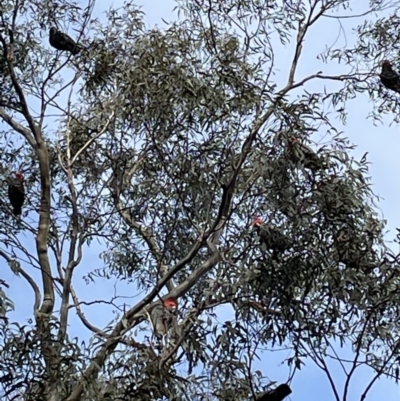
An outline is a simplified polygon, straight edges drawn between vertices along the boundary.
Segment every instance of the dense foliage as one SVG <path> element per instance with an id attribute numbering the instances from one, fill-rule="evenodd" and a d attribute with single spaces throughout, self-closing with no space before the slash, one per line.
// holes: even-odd
<path id="1" fill-rule="evenodd" d="M 271 2 L 252 0 L 179 0 L 179 18 L 164 29 L 145 29 L 142 12 L 132 3 L 110 10 L 102 21 L 94 17 L 95 4 L 80 5 L 66 0 L 24 1 L 4 0 L 0 14 L 0 91 L 2 200 L 0 206 L 0 253 L 13 273 L 31 285 L 35 300 L 31 325 L 8 321 L 7 314 L 14 304 L 7 297 L 7 282 L 2 282 L 0 377 L 3 399 L 46 400 L 252 400 L 270 383 L 252 366 L 265 347 L 285 346 L 291 351 L 287 361 L 293 373 L 311 359 L 329 374 L 324 358 L 333 346 L 352 345 L 355 364 L 371 366 L 378 376 L 394 376 L 399 344 L 398 259 L 383 242 L 384 221 L 379 217 L 370 185 L 367 158 L 357 161 L 348 156 L 353 145 L 341 134 L 338 121 L 346 122 L 346 101 L 367 92 L 372 100 L 371 116 L 378 120 L 383 113 L 399 115 L 398 97 L 377 83 L 377 60 L 400 61 L 395 44 L 399 21 L 383 0 L 372 1 L 357 32 L 357 41 L 344 48 L 329 47 L 317 56 L 329 66 L 345 61 L 345 74 L 329 75 L 314 71 L 303 77 L 298 71 L 311 29 L 329 19 L 348 19 L 359 2 L 342 0 Z M 113 299 L 115 319 L 107 328 L 96 328 L 85 316 L 72 280 L 80 280 L 82 256 L 95 241 L 101 243 L 104 266 L 87 272 L 85 280 L 114 279 L 129 282 L 142 299 L 135 305 Z M 16 171 L 24 172 L 26 198 L 21 219 L 13 216 L 7 198 L 7 178 Z M 58 51 L 49 45 L 49 30 L 53 25 L 79 43 L 80 54 Z M 90 343 L 69 336 L 69 317 L 76 312 L 93 337 Z M 279 85 L 274 80 L 280 43 L 291 50 L 285 81 Z M 221 326 L 216 316 L 219 305 L 229 305 L 234 311 L 234 320 Z M 177 311 L 167 310 L 160 298 L 177 300 Z M 27 238 L 35 239 L 37 251 L 34 255 L 23 245 Z M 305 90 L 305 84 L 316 81 L 322 83 L 320 91 Z M 325 82 L 340 83 L 336 91 L 325 91 Z M 255 217 L 262 217 L 262 231 L 252 225 Z M 100 310 L 107 296 L 90 304 Z M 32 278 L 33 271 L 41 271 L 42 283 Z"/>

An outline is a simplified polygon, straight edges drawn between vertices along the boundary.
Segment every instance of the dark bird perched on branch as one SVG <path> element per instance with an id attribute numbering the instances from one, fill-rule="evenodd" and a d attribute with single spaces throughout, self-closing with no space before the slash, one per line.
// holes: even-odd
<path id="1" fill-rule="evenodd" d="M 9 183 L 8 192 L 9 199 L 11 204 L 13 208 L 13 213 L 17 216 L 22 214 L 22 207 L 24 203 L 25 197 L 25 193 L 23 181 L 23 175 L 21 172 L 17 172 L 14 179 L 10 179 Z"/>
<path id="2" fill-rule="evenodd" d="M 391 90 L 396 91 L 394 92 L 400 93 L 400 75 L 394 71 L 391 64 L 388 60 L 384 60 L 382 63 L 382 69 L 380 75 L 380 80 L 384 87 Z"/>
<path id="3" fill-rule="evenodd" d="M 82 47 L 77 44 L 70 36 L 58 30 L 54 27 L 51 27 L 50 31 L 49 40 L 50 45 L 56 49 L 62 51 L 67 51 L 75 55 L 81 51 Z"/>
<path id="4" fill-rule="evenodd" d="M 256 401 L 281 401 L 293 392 L 287 384 L 281 384 L 273 390 L 270 390 L 262 394 L 258 397 L 257 396 Z"/>
<path id="5" fill-rule="evenodd" d="M 266 249 L 273 251 L 273 258 L 277 259 L 278 254 L 282 253 L 291 246 L 291 241 L 277 228 L 263 223 L 263 220 L 259 217 L 254 219 L 252 224 L 255 230 L 260 238 L 261 243 L 265 243 Z"/>

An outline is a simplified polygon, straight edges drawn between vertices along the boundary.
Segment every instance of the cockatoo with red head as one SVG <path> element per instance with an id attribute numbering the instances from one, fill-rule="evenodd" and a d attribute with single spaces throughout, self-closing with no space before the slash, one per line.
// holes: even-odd
<path id="1" fill-rule="evenodd" d="M 175 314 L 177 307 L 177 302 L 175 298 L 171 297 L 164 300 L 162 304 L 157 304 L 152 310 L 150 314 L 153 331 L 156 337 L 161 338 L 173 327 L 173 322 L 176 318 Z"/>

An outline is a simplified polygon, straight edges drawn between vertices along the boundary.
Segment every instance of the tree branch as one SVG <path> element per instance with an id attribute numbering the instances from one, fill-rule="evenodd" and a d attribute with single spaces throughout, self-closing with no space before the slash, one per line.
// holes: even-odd
<path id="1" fill-rule="evenodd" d="M 36 244 L 39 260 L 41 266 L 44 292 L 44 298 L 40 310 L 41 313 L 49 314 L 53 311 L 54 305 L 54 292 L 51 269 L 48 254 L 47 243 L 50 221 L 50 209 L 51 205 L 50 186 L 49 164 L 48 157 L 48 152 L 41 133 L 39 133 L 37 137 L 37 150 L 39 161 L 41 188 L 41 196 L 39 218 L 39 227 L 36 239 Z"/>
<path id="2" fill-rule="evenodd" d="M 239 161 L 226 187 L 226 193 L 221 203 L 218 216 L 211 228 L 198 239 L 192 248 L 190 252 L 162 277 L 150 294 L 134 307 L 129 310 L 117 324 L 109 338 L 93 359 L 87 370 L 82 376 L 78 384 L 66 401 L 78 401 L 83 393 L 83 384 L 94 379 L 97 375 L 99 370 L 103 365 L 108 355 L 112 353 L 116 348 L 123 333 L 130 329 L 144 319 L 143 314 L 135 315 L 149 304 L 167 282 L 171 278 L 194 258 L 203 244 L 215 230 L 217 226 L 222 230 L 223 224 L 219 226 L 221 220 L 232 200 L 232 191 L 235 185 L 237 177 L 250 151 L 257 134 L 273 113 L 285 94 L 296 87 L 300 86 L 309 80 L 319 75 L 318 74 L 306 78 L 296 84 L 290 81 L 282 90 L 278 92 L 274 102 L 263 115 L 255 120 L 251 132 L 243 143 Z M 210 258 L 201 266 L 190 274 L 188 278 L 182 283 L 171 291 L 165 298 L 182 296 L 194 286 L 198 279 L 215 266 L 222 258 L 212 241 L 208 241 L 208 245 L 215 251 Z M 119 202 L 120 189 L 116 189 L 114 193 L 117 209 L 121 214 L 124 210 Z M 137 223 L 137 227 L 133 226 L 136 230 L 140 230 L 141 226 Z M 155 306 L 151 305 L 148 310 Z"/>
<path id="3" fill-rule="evenodd" d="M 12 28 L 9 32 L 10 40 L 10 46 L 8 46 L 3 35 L 0 34 L 0 41 L 3 46 L 4 55 L 6 60 L 13 86 L 18 96 L 21 106 L 22 113 L 27 122 L 31 132 L 21 125 L 15 122 L 4 110 L 0 110 L 0 115 L 10 126 L 18 131 L 26 138 L 33 148 L 36 147 L 39 163 L 41 182 L 41 202 L 38 233 L 36 239 L 37 250 L 40 263 L 42 270 L 42 275 L 44 291 L 44 296 L 42 305 L 40 309 L 41 313 L 51 313 L 54 306 L 54 289 L 52 283 L 51 271 L 47 251 L 47 240 L 50 217 L 50 184 L 48 155 L 47 151 L 40 128 L 35 122 L 29 111 L 23 90 L 17 79 L 15 72 L 13 63 L 14 49 L 14 37 L 13 32 L 18 11 L 18 7 L 16 7 L 13 16 Z"/>
<path id="4" fill-rule="evenodd" d="M 145 241 L 157 263 L 158 270 L 163 278 L 168 272 L 168 268 L 163 259 L 163 254 L 155 240 L 155 237 L 151 229 L 135 221 L 123 205 L 120 198 L 121 194 L 126 183 L 128 183 L 144 158 L 142 157 L 137 160 L 126 174 L 124 174 L 119 184 L 116 177 L 113 178 L 111 185 L 112 196 L 114 201 L 114 204 L 118 212 L 128 226 L 135 230 Z M 169 291 L 172 291 L 174 287 L 172 282 L 168 282 L 167 287 Z"/>
<path id="5" fill-rule="evenodd" d="M 105 343 L 97 353 L 86 371 L 82 376 L 79 382 L 66 401 L 79 401 L 84 389 L 84 384 L 92 380 L 97 376 L 99 369 L 103 366 L 106 359 L 115 349 L 120 341 L 122 335 L 139 323 L 144 320 L 144 314 L 139 312 L 150 303 L 159 292 L 159 291 L 178 270 L 187 264 L 185 262 L 195 255 L 203 242 L 199 240 L 188 255 L 183 259 L 160 280 L 150 294 L 146 296 L 143 300 L 128 311 L 124 315 L 116 325 L 112 333 Z M 172 296 L 179 297 L 189 290 L 197 281 L 192 279 L 194 274 L 199 277 L 204 274 L 217 264 L 220 260 L 221 256 L 217 252 L 203 264 L 197 271 L 192 273 L 187 280 L 175 289 L 164 298 Z M 151 310 L 155 305 L 149 305 L 146 309 Z"/>
<path id="6" fill-rule="evenodd" d="M 110 123 L 115 113 L 116 112 L 112 111 L 110 116 L 106 122 L 104 126 L 96 135 L 91 138 L 83 145 L 81 149 L 78 150 L 69 164 L 72 165 L 77 159 L 82 152 L 87 148 L 107 130 Z M 69 148 L 69 144 L 68 142 L 68 146 Z"/>
<path id="7" fill-rule="evenodd" d="M 71 290 L 71 283 L 74 269 L 78 263 L 75 259 L 75 255 L 79 232 L 79 216 L 77 195 L 74 183 L 74 179 L 71 167 L 72 163 L 70 159 L 69 136 L 67 133 L 67 143 L 68 147 L 67 150 L 68 164 L 65 170 L 64 170 L 67 176 L 67 182 L 70 194 L 70 199 L 72 207 L 72 214 L 69 220 L 72 222 L 72 226 L 68 256 L 68 262 L 65 271 L 65 275 L 63 283 L 63 291 L 61 303 L 60 324 L 58 335 L 58 345 L 60 348 L 65 337 L 67 330 L 69 307 L 69 301 Z M 68 101 L 69 106 L 71 102 L 72 90 L 73 86 L 72 85 Z M 66 128 L 68 134 L 69 131 L 70 118 Z M 70 105 L 67 113 L 70 114 Z"/>
<path id="8" fill-rule="evenodd" d="M 85 327 L 94 333 L 95 333 L 101 336 L 105 336 L 105 333 L 100 329 L 90 323 L 85 316 L 80 306 L 80 303 L 76 293 L 72 285 L 70 285 L 70 289 L 72 297 L 74 303 L 73 307 L 75 307 L 78 316 Z"/>
<path id="9" fill-rule="evenodd" d="M 54 360 L 49 322 L 50 315 L 53 311 L 55 298 L 50 264 L 48 256 L 47 241 L 49 229 L 51 196 L 48 153 L 40 127 L 35 123 L 34 119 L 30 113 L 23 89 L 19 83 L 16 76 L 13 63 L 14 51 L 14 34 L 19 7 L 16 6 L 13 13 L 12 24 L 12 29 L 9 29 L 10 45 L 8 46 L 4 37 L 0 33 L 0 41 L 3 46 L 4 54 L 7 64 L 12 84 L 15 90 L 19 100 L 22 114 L 27 122 L 31 132 L 28 134 L 27 129 L 15 123 L 9 118 L 7 118 L 7 113 L 3 112 L 2 117 L 6 117 L 6 121 L 26 138 L 31 145 L 36 145 L 36 152 L 38 157 L 40 174 L 41 188 L 41 195 L 38 232 L 36 238 L 36 247 L 42 275 L 43 289 L 43 300 L 41 305 L 35 312 L 36 321 L 38 328 L 43 356 L 45 360 L 48 376 L 51 383 L 55 365 Z"/>
<path id="10" fill-rule="evenodd" d="M 11 80 L 14 88 L 17 94 L 23 114 L 27 122 L 29 127 L 36 138 L 36 132 L 38 128 L 34 121 L 34 120 L 30 113 L 22 88 L 18 82 L 15 72 L 13 63 L 14 49 L 14 38 L 13 31 L 15 24 L 15 20 L 17 15 L 18 7 L 16 7 L 13 17 L 13 29 L 9 29 L 10 42 L 10 46 L 8 46 L 4 37 L 1 33 L 0 36 L 0 42 L 2 43 L 4 56 L 9 70 Z"/>
<path id="11" fill-rule="evenodd" d="M 0 248 L 0 256 L 2 256 L 7 262 L 14 273 L 20 273 L 22 277 L 26 278 L 25 279 L 29 284 L 32 288 L 34 293 L 35 299 L 34 306 L 33 310 L 35 311 L 39 308 L 41 301 L 41 295 L 40 290 L 33 278 L 21 267 L 19 262 L 12 258 L 2 250 Z M 12 265 L 16 266 L 14 267 L 16 268 L 11 268 Z M 15 261 L 17 264 L 14 264 Z"/>
<path id="12" fill-rule="evenodd" d="M 29 130 L 20 124 L 15 121 L 4 109 L 0 109 L 0 117 L 13 129 L 22 135 L 28 142 L 32 147 L 34 150 L 36 147 L 36 143 L 34 138 Z"/>

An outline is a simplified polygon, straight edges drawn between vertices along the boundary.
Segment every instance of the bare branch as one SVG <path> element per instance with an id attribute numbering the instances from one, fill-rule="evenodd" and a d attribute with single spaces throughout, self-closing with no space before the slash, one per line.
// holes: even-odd
<path id="1" fill-rule="evenodd" d="M 13 26 L 11 30 L 9 30 L 10 42 L 10 46 L 8 46 L 4 37 L 0 32 L 0 41 L 3 46 L 4 55 L 9 71 L 11 80 L 14 88 L 18 96 L 22 112 L 37 142 L 37 134 L 38 127 L 35 123 L 33 118 L 30 113 L 25 97 L 24 93 L 16 77 L 13 61 L 14 51 L 14 37 L 13 32 L 15 28 L 15 21 L 17 16 L 18 8 L 16 6 L 13 16 Z"/>
<path id="2" fill-rule="evenodd" d="M 84 326 L 94 333 L 98 334 L 102 336 L 106 336 L 106 334 L 100 329 L 90 323 L 85 316 L 81 308 L 80 307 L 80 303 L 76 293 L 72 285 L 70 285 L 70 290 L 74 305 L 69 306 L 71 307 L 75 307 L 76 309 L 77 314 Z"/>
<path id="3" fill-rule="evenodd" d="M 72 223 L 71 235 L 68 256 L 68 263 L 65 272 L 63 284 L 63 291 L 61 303 L 60 324 L 58 335 L 58 342 L 60 348 L 61 346 L 66 334 L 68 321 L 69 303 L 70 291 L 73 271 L 77 264 L 75 260 L 75 254 L 79 231 L 79 216 L 77 200 L 77 196 L 73 179 L 73 174 L 71 168 L 71 163 L 69 162 L 66 170 L 68 186 L 70 194 L 70 198 L 72 207 L 72 213 L 70 219 Z M 70 95 L 69 96 L 68 103 L 70 106 L 73 85 L 71 87 Z M 70 158 L 69 145 L 68 142 L 68 162 Z M 67 126 L 67 133 L 69 129 L 69 123 Z M 70 107 L 68 107 L 68 112 L 70 111 Z"/>
<path id="4" fill-rule="evenodd" d="M 30 131 L 26 128 L 20 124 L 15 121 L 5 110 L 0 108 L 0 117 L 13 129 L 22 135 L 28 142 L 32 147 L 33 148 L 35 148 L 36 144 L 35 140 Z"/>
<path id="5" fill-rule="evenodd" d="M 18 262 L 16 262 L 18 263 L 13 265 L 17 268 L 17 273 L 21 274 L 21 275 L 29 284 L 31 286 L 34 293 L 35 299 L 33 310 L 35 311 L 39 308 L 41 301 L 41 296 L 39 288 L 33 278 L 22 268 Z M 1 256 L 6 260 L 10 267 L 12 263 L 16 261 L 10 257 L 7 253 L 0 249 L 0 256 Z"/>
<path id="6" fill-rule="evenodd" d="M 78 150 L 72 159 L 70 163 L 71 166 L 77 159 L 82 152 L 86 149 L 97 139 L 107 130 L 113 118 L 115 113 L 113 111 L 104 126 L 100 131 L 99 133 L 98 133 L 87 141 L 82 147 L 82 148 Z"/>

